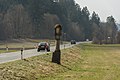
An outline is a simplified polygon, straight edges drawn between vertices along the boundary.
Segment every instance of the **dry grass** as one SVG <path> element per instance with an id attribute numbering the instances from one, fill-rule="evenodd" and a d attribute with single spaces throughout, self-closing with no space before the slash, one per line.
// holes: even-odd
<path id="1" fill-rule="evenodd" d="M 0 43 L 0 53 L 14 52 L 20 50 L 21 48 L 28 49 L 32 49 L 37 47 L 39 42 L 48 42 L 52 45 L 50 46 L 53 46 L 55 45 L 55 41 L 54 40 L 50 40 L 44 39 L 45 40 L 37 39 L 18 39 L 20 40 L 16 39 L 15 40 L 11 40 L 6 42 L 2 41 Z M 6 47 L 8 47 L 8 51 L 7 52 Z"/>
<path id="2" fill-rule="evenodd" d="M 8 50 L 10 51 L 4 50 L 0 50 L 0 54 L 3 53 L 14 52 L 18 51 L 16 50 Z"/>
<path id="3" fill-rule="evenodd" d="M 79 60 L 80 56 L 77 58 L 76 58 L 79 53 L 76 55 L 77 54 L 73 54 L 75 49 L 70 49 L 72 50 L 67 49 L 63 51 L 62 52 L 62 65 L 58 65 L 53 63 L 51 63 L 51 58 L 52 54 L 51 53 L 47 55 L 48 54 L 43 55 L 30 58 L 29 58 L 25 60 L 21 60 L 7 63 L 3 64 L 0 65 L 0 80 L 3 80 L 1 79 L 6 80 L 34 80 L 42 78 L 44 79 L 47 76 L 53 75 L 55 73 L 60 73 L 66 71 L 70 69 L 69 66 L 70 61 L 71 63 L 71 65 L 75 63 L 77 60 L 78 58 Z M 78 51 L 76 53 L 80 51 L 78 49 Z M 74 56 L 73 58 L 70 56 Z"/>
<path id="4" fill-rule="evenodd" d="M 47 54 L 30 58 L 29 58 L 25 60 L 21 60 L 13 62 L 2 64 L 0 66 L 0 80 L 120 80 L 120 45 L 102 45 L 102 46 L 90 44 L 83 44 L 79 45 L 69 49 L 62 50 L 61 65 L 56 65 L 58 64 L 51 63 L 51 58 L 52 54 L 51 53 L 47 55 Z"/>
<path id="5" fill-rule="evenodd" d="M 1 42 L 0 44 L 0 48 L 6 48 L 7 45 L 9 48 L 24 48 L 22 47 L 27 48 L 29 48 L 37 46 L 38 43 L 41 42 L 48 42 L 53 45 L 55 41 L 54 40 L 50 40 L 44 39 L 46 40 L 36 39 L 20 39 L 18 40 L 19 39 L 13 40 L 12 40 L 5 42 Z"/>

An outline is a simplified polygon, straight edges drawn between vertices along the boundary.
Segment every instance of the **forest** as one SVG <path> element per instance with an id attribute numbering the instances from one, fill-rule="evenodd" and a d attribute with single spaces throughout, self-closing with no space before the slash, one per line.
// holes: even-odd
<path id="1" fill-rule="evenodd" d="M 88 6 L 81 8 L 79 4 L 78 4 L 73 0 L 0 0 L 0 40 L 18 39 L 22 38 L 23 39 L 29 38 L 38 39 L 54 39 L 54 25 L 57 24 L 61 24 L 62 26 L 62 30 L 63 36 L 66 36 L 66 40 L 70 40 L 73 39 L 77 41 L 83 41 L 87 39 L 92 40 L 93 40 L 94 43 L 100 43 L 98 44 L 107 43 L 120 43 L 120 38 L 119 40 L 120 33 L 118 30 L 114 17 L 112 15 L 107 17 L 106 20 L 106 22 L 101 22 L 99 15 L 94 11 L 92 12 L 94 13 L 90 13 L 87 7 Z"/>

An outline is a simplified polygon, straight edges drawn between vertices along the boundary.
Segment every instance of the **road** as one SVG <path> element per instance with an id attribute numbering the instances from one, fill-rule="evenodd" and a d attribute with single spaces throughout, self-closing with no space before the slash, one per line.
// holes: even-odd
<path id="1" fill-rule="evenodd" d="M 0 54 L 0 64 L 3 63 L 9 62 L 17 60 L 20 60 L 21 58 L 21 51 L 19 51 L 15 52 L 5 53 Z M 44 51 L 38 52 L 37 53 L 37 49 L 32 49 L 30 50 L 24 50 L 23 53 L 23 58 L 26 58 L 39 55 L 48 53 Z M 70 43 L 68 44 L 62 45 L 61 44 L 60 49 L 69 48 L 75 45 L 71 45 Z M 52 53 L 55 49 L 55 46 L 54 46 L 50 48 L 50 50 Z M 77 42 L 76 45 L 80 43 L 81 42 Z"/>

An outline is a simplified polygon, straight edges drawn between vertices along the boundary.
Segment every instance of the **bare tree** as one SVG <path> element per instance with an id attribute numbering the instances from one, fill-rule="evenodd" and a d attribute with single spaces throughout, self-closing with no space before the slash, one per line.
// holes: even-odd
<path id="1" fill-rule="evenodd" d="M 31 20 L 28 15 L 23 6 L 20 4 L 21 5 L 16 5 L 8 10 L 4 17 L 4 20 L 3 20 L 6 33 L 6 36 L 9 38 L 20 38 L 31 37 L 32 35 L 32 27 Z"/>

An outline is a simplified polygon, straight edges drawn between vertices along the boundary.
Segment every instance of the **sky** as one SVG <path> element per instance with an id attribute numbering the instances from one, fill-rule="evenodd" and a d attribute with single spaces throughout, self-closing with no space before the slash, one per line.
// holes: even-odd
<path id="1" fill-rule="evenodd" d="M 112 15 L 115 19 L 117 23 L 120 23 L 120 0 L 75 0 L 75 2 L 79 4 L 82 9 L 84 6 L 87 6 L 89 11 L 90 11 L 91 15 L 94 10 L 97 14 L 98 14 L 101 19 L 101 21 L 106 21 L 106 19 L 107 17 Z"/>

